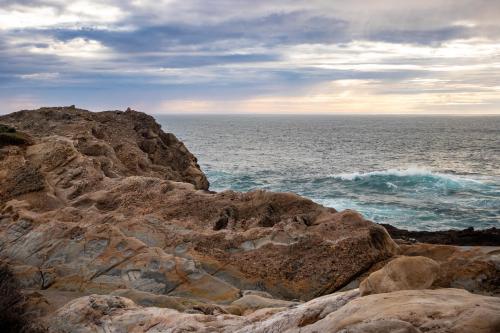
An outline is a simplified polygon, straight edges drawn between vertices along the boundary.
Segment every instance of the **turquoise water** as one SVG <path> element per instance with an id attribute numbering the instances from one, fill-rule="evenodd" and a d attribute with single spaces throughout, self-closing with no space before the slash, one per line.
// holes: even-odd
<path id="1" fill-rule="evenodd" d="M 175 133 L 198 158 L 200 165 L 209 178 L 212 190 L 218 191 L 228 189 L 247 191 L 258 188 L 276 191 L 295 192 L 322 204 L 339 210 L 349 208 L 358 210 L 373 221 L 416 230 L 430 230 L 473 227 L 477 228 L 500 227 L 500 117 L 441 117 L 363 116 L 189 116 L 157 116 L 164 130 Z"/>

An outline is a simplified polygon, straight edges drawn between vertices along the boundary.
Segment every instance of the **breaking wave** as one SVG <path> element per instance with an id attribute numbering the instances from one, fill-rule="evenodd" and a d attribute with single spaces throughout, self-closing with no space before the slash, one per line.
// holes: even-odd
<path id="1" fill-rule="evenodd" d="M 461 175 L 440 173 L 424 168 L 408 168 L 406 169 L 392 169 L 362 173 L 359 172 L 335 174 L 330 176 L 334 179 L 346 182 L 353 182 L 353 185 L 368 187 L 385 188 L 391 190 L 399 190 L 420 188 L 423 189 L 431 189 L 452 190 L 481 188 L 487 185 L 479 180 L 465 177 Z"/>

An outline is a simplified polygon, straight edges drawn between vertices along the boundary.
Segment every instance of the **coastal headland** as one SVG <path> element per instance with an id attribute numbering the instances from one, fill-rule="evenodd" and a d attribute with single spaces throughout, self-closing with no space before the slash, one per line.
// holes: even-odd
<path id="1" fill-rule="evenodd" d="M 260 190 L 244 193 L 231 191 L 213 192 L 195 157 L 174 134 L 164 132 L 151 116 L 134 110 L 93 112 L 70 106 L 24 110 L 0 117 L 0 257 L 6 278 L 0 287 L 0 297 L 6 299 L 5 283 L 10 282 L 20 290 L 16 302 L 22 311 L 17 320 L 26 331 L 71 332 L 477 332 L 500 332 L 500 239 L 498 229 L 436 232 L 411 232 L 373 223 L 354 210 L 337 211 L 292 193 L 276 193 Z"/>

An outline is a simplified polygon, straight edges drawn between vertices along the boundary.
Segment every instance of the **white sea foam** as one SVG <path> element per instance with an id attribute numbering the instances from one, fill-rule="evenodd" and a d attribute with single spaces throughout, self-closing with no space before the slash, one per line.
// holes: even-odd
<path id="1" fill-rule="evenodd" d="M 398 188 L 398 186 L 390 182 L 388 182 L 386 183 L 389 188 L 396 189 Z"/>
<path id="2" fill-rule="evenodd" d="M 403 169 L 389 169 L 385 170 L 368 172 L 362 173 L 363 172 L 345 173 L 331 175 L 331 177 L 336 178 L 347 181 L 351 181 L 363 179 L 380 176 L 405 177 L 425 177 L 440 178 L 446 180 L 450 180 L 456 182 L 468 182 L 481 183 L 480 181 L 473 179 L 460 176 L 442 173 L 433 171 L 427 168 L 421 167 L 411 167 Z M 387 183 L 388 187 L 392 187 L 396 185 L 392 183 Z"/>

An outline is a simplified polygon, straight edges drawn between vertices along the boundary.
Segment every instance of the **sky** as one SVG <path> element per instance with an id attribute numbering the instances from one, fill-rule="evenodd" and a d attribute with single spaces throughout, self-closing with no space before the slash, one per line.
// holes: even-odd
<path id="1" fill-rule="evenodd" d="M 268 0 L 136 0 L 132 1 L 58 0 L 0 0 L 0 113 L 56 105 L 72 105 L 92 110 L 125 109 L 129 107 L 150 113 L 208 113 L 407 114 L 500 114 L 500 0 L 426 0 L 412 1 L 390 0 L 290 0 L 286 1 Z"/>

